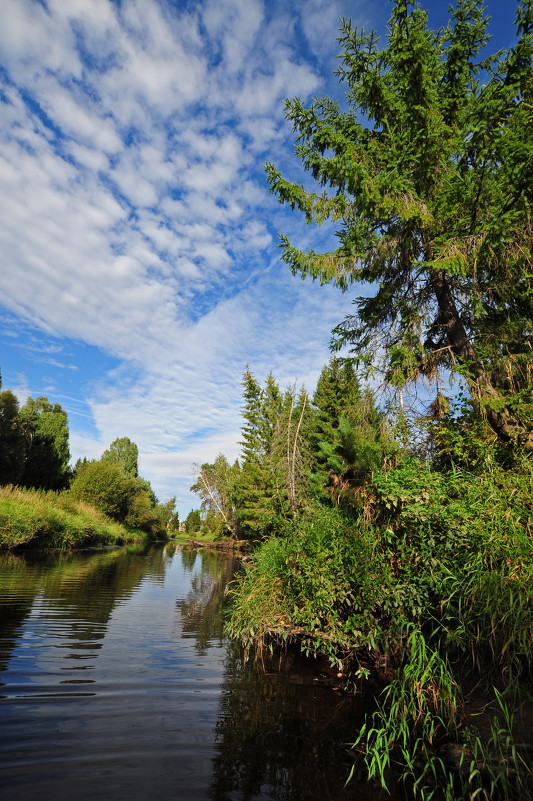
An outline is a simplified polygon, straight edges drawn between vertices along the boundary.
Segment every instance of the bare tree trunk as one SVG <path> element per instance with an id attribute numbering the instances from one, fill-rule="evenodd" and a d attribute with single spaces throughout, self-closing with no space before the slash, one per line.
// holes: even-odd
<path id="1" fill-rule="evenodd" d="M 296 482 L 296 458 L 299 433 L 305 410 L 307 397 L 308 396 L 304 395 L 301 414 L 298 422 L 293 444 L 291 468 L 292 478 L 292 510 L 294 514 L 296 511 L 296 494 L 295 490 Z"/>
<path id="2" fill-rule="evenodd" d="M 292 420 L 296 387 L 295 385 L 292 396 L 287 431 L 287 485 L 290 507 L 293 514 L 297 512 L 296 493 L 296 461 L 298 449 L 298 438 L 306 406 L 307 396 L 304 396 L 301 413 L 297 425 L 291 450 L 291 440 Z"/>
<path id="3" fill-rule="evenodd" d="M 219 514 L 223 517 L 224 523 L 230 534 L 234 535 L 234 527 L 230 523 L 227 515 L 220 501 L 217 497 L 216 492 L 214 492 L 209 484 L 200 470 L 198 477 L 212 501 Z"/>
<path id="4" fill-rule="evenodd" d="M 293 473 L 291 469 L 291 454 L 290 441 L 292 422 L 292 415 L 294 406 L 295 386 L 291 396 L 291 404 L 287 428 L 287 485 L 290 507 L 293 514 L 295 510 L 295 489 L 293 481 Z"/>

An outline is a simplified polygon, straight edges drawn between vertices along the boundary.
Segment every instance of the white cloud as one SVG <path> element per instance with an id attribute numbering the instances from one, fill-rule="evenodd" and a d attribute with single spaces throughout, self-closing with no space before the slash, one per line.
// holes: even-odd
<path id="1" fill-rule="evenodd" d="M 65 16 L 53 8 L 50 14 L 43 4 L 29 0 L 4 0 L 2 10 L 2 23 L 0 37 L 0 53 L 3 59 L 8 61 L 13 79 L 23 82 L 29 87 L 33 80 L 41 71 L 44 64 L 48 70 L 61 70 L 76 77 L 80 75 L 81 67 L 75 44 L 73 32 Z M 56 1 L 55 6 L 66 5 Z"/>
<path id="2" fill-rule="evenodd" d="M 96 432 L 80 425 L 76 411 L 71 418 L 72 455 L 97 457 L 116 436 L 129 436 L 139 444 L 142 467 L 160 495 L 179 493 L 189 506 L 190 461 L 202 462 L 223 451 L 230 457 L 238 450 L 241 377 L 246 361 L 263 378 L 270 367 L 283 385 L 297 378 L 311 386 L 327 356 L 329 328 L 343 317 L 350 302 L 331 289 L 304 284 L 290 277 L 275 247 L 277 229 L 291 219 L 268 195 L 261 162 L 286 158 L 288 129 L 283 120 L 282 98 L 316 91 L 322 82 L 316 59 L 309 60 L 296 37 L 298 14 L 305 15 L 306 5 L 267 4 L 265 0 L 196 3 L 191 10 L 159 0 L 71 0 L 48 0 L 46 7 L 36 0 L 5 0 L 7 22 L 0 31 L 0 56 L 8 78 L 0 123 L 0 247 L 9 269 L 0 271 L 0 294 L 6 308 L 49 333 L 93 345 L 121 361 L 119 372 L 101 376 L 96 388 L 87 392 Z M 61 356 L 56 369 L 82 380 L 86 367 Z M 296 229 L 304 242 L 313 235 L 300 224 Z M 310 42 L 313 23 L 310 15 L 305 25 Z"/>

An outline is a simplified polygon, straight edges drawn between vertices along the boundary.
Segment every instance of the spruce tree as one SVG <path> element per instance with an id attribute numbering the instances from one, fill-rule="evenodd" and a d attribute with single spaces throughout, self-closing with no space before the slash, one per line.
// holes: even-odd
<path id="1" fill-rule="evenodd" d="M 445 29 L 429 31 L 427 13 L 409 0 L 395 0 L 384 47 L 375 32 L 365 33 L 343 19 L 340 40 L 343 49 L 338 74 L 347 87 L 344 107 L 325 96 L 306 106 L 297 98 L 286 102 L 286 118 L 293 124 L 297 139 L 296 155 L 317 184 L 314 192 L 284 179 L 272 164 L 266 165 L 270 187 L 281 201 L 302 212 L 309 223 L 333 222 L 340 245 L 330 253 L 300 252 L 283 236 L 283 257 L 293 272 L 345 288 L 356 282 L 366 282 L 374 291 L 356 299 L 357 313 L 346 318 L 335 330 L 337 346 L 349 345 L 362 364 L 383 369 L 386 380 L 398 386 L 445 368 L 460 375 L 470 388 L 472 405 L 485 417 L 501 442 L 533 447 L 531 330 L 533 326 L 532 266 L 533 218 L 533 0 L 519 2 L 516 16 L 517 42 L 510 50 L 487 57 L 483 51 L 489 39 L 488 19 L 479 0 L 458 0 Z"/>
<path id="2" fill-rule="evenodd" d="M 242 412 L 244 420 L 242 431 L 242 469 L 235 489 L 239 523 L 249 535 L 258 536 L 272 529 L 279 510 L 276 488 L 275 473 L 272 457 L 272 444 L 279 422 L 279 417 L 282 406 L 282 398 L 278 385 L 270 372 L 267 377 L 265 388 L 261 387 L 247 366 L 243 379 L 243 395 L 245 403 Z"/>
<path id="3" fill-rule="evenodd" d="M 377 410 L 371 392 L 362 388 L 354 368 L 352 361 L 333 359 L 322 369 L 313 398 L 314 415 L 311 442 L 313 457 L 312 485 L 315 495 L 322 500 L 328 499 L 350 505 L 356 497 L 358 488 L 368 479 L 372 472 L 382 466 L 385 455 L 395 448 L 387 431 L 383 415 Z"/>

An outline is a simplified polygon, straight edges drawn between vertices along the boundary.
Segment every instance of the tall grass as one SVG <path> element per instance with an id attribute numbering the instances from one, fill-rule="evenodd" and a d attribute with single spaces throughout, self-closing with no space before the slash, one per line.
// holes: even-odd
<path id="1" fill-rule="evenodd" d="M 285 642 L 287 635 L 287 626 L 290 620 L 288 597 L 285 591 L 283 579 L 283 564 L 284 556 L 281 541 L 273 537 L 265 542 L 252 563 L 245 563 L 243 573 L 229 588 L 233 599 L 231 621 L 228 625 L 231 636 L 240 641 L 244 648 L 247 657 L 252 646 L 260 655 L 264 648 L 275 642 Z"/>
<path id="2" fill-rule="evenodd" d="M 43 492 L 36 490 L 25 490 L 11 486 L 0 487 L 0 549 L 10 549 L 20 547 L 67 548 L 84 547 L 108 544 L 120 545 L 138 538 L 119 524 L 112 521 L 99 511 L 87 503 L 73 499 L 66 493 Z"/>

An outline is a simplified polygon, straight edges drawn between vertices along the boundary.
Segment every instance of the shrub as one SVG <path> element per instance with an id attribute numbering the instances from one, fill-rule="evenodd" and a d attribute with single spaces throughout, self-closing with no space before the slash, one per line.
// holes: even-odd
<path id="1" fill-rule="evenodd" d="M 135 529 L 150 533 L 157 533 L 163 530 L 163 525 L 156 512 L 154 498 L 148 483 L 140 477 L 130 476 L 117 464 L 105 459 L 99 461 L 87 462 L 79 466 L 69 491 L 72 497 L 86 501 L 99 509 L 114 520 Z"/>

